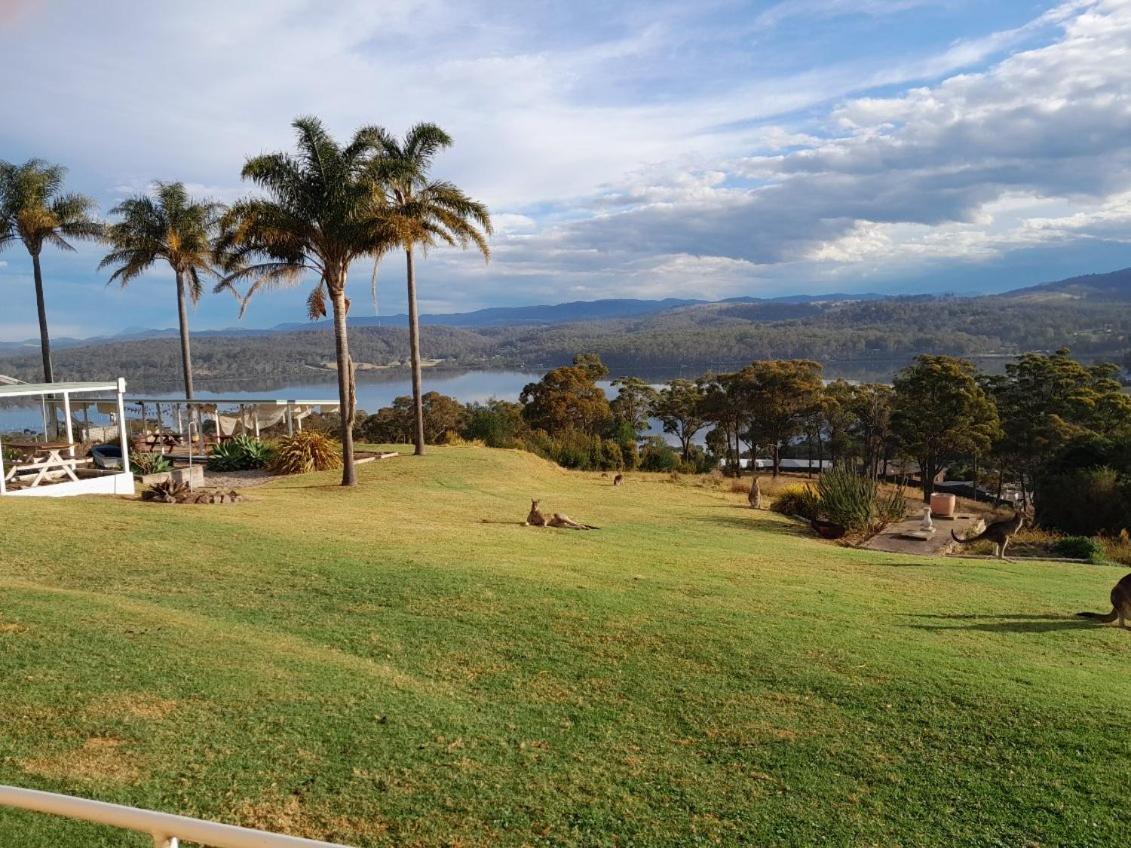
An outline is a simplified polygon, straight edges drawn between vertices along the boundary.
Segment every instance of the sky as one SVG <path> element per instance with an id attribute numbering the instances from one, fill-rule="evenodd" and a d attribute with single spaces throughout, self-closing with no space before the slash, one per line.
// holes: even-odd
<path id="1" fill-rule="evenodd" d="M 340 140 L 371 123 L 399 134 L 418 121 L 438 122 L 455 140 L 433 169 L 490 207 L 496 228 L 489 265 L 476 253 L 434 249 L 417 266 L 422 311 L 432 312 L 616 297 L 732 297 L 834 292 L 986 292 L 1131 265 L 1131 0 L 821 0 L 592 2 L 588 0 L 149 0 L 0 0 L 0 158 L 18 163 L 34 156 L 68 166 L 67 188 L 93 196 L 102 214 L 156 180 L 183 180 L 195 195 L 228 203 L 252 191 L 238 176 L 248 156 L 292 148 L 295 116 L 316 114 Z M 177 323 L 172 273 L 158 266 L 126 288 L 107 287 L 98 244 L 79 244 L 74 254 L 46 248 L 43 262 L 52 335 L 81 337 Z M 232 296 L 206 294 L 190 316 L 194 330 L 303 321 L 308 280 L 293 291 L 268 292 L 252 301 L 242 321 Z M 30 259 L 18 244 L 0 254 L 0 341 L 37 335 Z M 392 254 L 381 261 L 377 311 L 390 316 L 404 311 L 404 259 Z M 355 314 L 372 315 L 368 260 L 350 271 Z"/>

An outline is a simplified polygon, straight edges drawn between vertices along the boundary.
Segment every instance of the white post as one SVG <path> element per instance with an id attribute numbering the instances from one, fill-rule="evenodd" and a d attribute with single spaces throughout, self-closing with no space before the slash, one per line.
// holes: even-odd
<path id="1" fill-rule="evenodd" d="M 63 392 L 63 400 L 64 412 L 66 420 L 66 429 L 65 429 L 67 441 L 70 445 L 68 452 L 71 459 L 75 457 L 73 432 L 72 415 L 69 392 Z"/>
<path id="2" fill-rule="evenodd" d="M 6 474 L 3 457 L 3 450 L 2 439 L 0 439 L 0 497 L 6 493 L 6 485 L 5 480 Z"/>
<path id="3" fill-rule="evenodd" d="M 128 449 L 128 437 L 126 423 L 124 397 L 126 383 L 124 378 L 118 378 L 117 385 L 117 404 L 118 414 L 120 447 L 122 456 L 122 473 L 129 473 L 130 469 Z"/>

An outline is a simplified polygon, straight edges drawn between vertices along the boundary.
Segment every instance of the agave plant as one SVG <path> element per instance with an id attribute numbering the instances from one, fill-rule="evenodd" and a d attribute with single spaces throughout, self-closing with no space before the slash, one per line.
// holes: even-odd
<path id="1" fill-rule="evenodd" d="M 136 474 L 143 475 L 161 473 L 171 471 L 173 466 L 166 456 L 158 453 L 147 453 L 135 453 L 130 457 L 132 468 Z"/>
<path id="2" fill-rule="evenodd" d="M 325 434 L 317 431 L 303 431 L 279 440 L 276 445 L 273 458 L 269 467 L 272 472 L 278 474 L 295 474 L 336 469 L 341 467 L 342 462 L 340 446 Z"/>
<path id="3" fill-rule="evenodd" d="M 267 466 L 272 457 L 272 450 L 270 446 L 258 439 L 248 435 L 239 435 L 213 448 L 209 456 L 207 466 L 211 471 L 238 471 L 259 469 Z"/>

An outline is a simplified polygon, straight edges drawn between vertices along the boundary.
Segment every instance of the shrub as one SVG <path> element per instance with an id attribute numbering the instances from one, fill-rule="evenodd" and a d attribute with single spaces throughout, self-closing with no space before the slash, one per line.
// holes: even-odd
<path id="1" fill-rule="evenodd" d="M 884 492 L 874 478 L 858 474 L 849 466 L 841 465 L 823 474 L 818 481 L 817 488 L 819 511 L 822 516 L 854 533 L 875 533 L 894 521 L 902 519 L 906 511 L 906 502 L 901 490 Z"/>
<path id="2" fill-rule="evenodd" d="M 342 466 L 341 450 L 338 443 L 323 433 L 315 431 L 302 431 L 281 439 L 277 442 L 269 468 L 274 474 L 295 474 L 336 469 Z"/>
<path id="3" fill-rule="evenodd" d="M 817 482 L 820 512 L 829 520 L 841 525 L 851 532 L 864 532 L 871 527 L 878 494 L 878 484 L 873 478 L 856 474 L 850 467 L 841 465 L 823 474 Z"/>
<path id="4" fill-rule="evenodd" d="M 172 464 L 166 456 L 158 453 L 139 452 L 131 454 L 130 461 L 132 471 L 138 475 L 144 475 L 162 473 L 172 470 Z"/>
<path id="5" fill-rule="evenodd" d="M 1044 476 L 1039 480 L 1035 494 L 1036 516 L 1041 525 L 1079 536 L 1089 536 L 1119 533 L 1127 524 L 1131 509 L 1131 480 L 1112 468 L 1103 466 L 1068 471 Z"/>
<path id="6" fill-rule="evenodd" d="M 809 485 L 791 485 L 782 490 L 774 499 L 771 505 L 772 510 L 784 515 L 797 516 L 812 520 L 818 517 L 820 500 L 816 492 Z"/>
<path id="7" fill-rule="evenodd" d="M 1055 542 L 1051 548 L 1052 552 L 1058 556 L 1070 558 L 1087 560 L 1091 562 L 1103 562 L 1106 558 L 1106 549 L 1100 540 L 1085 536 L 1066 536 Z"/>
<path id="8" fill-rule="evenodd" d="M 1111 561 L 1126 565 L 1131 565 L 1131 534 L 1125 527 L 1117 537 L 1109 538 L 1103 540 L 1106 558 Z"/>
<path id="9" fill-rule="evenodd" d="M 271 461 L 272 452 L 270 447 L 259 439 L 246 435 L 239 435 L 214 447 L 209 455 L 207 466 L 210 471 L 238 471 L 264 468 Z"/>
<path id="10" fill-rule="evenodd" d="M 907 503 L 902 486 L 898 489 L 885 491 L 881 490 L 876 502 L 872 532 L 876 532 L 893 523 L 903 520 L 907 514 Z"/>
<path id="11" fill-rule="evenodd" d="M 681 464 L 680 454 L 672 449 L 661 437 L 653 436 L 647 438 L 639 455 L 639 468 L 644 471 L 671 472 L 679 469 Z"/>

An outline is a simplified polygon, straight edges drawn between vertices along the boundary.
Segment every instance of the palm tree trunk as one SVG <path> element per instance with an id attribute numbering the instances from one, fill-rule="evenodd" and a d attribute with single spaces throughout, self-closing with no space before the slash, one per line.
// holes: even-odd
<path id="1" fill-rule="evenodd" d="M 413 255 L 412 247 L 406 250 L 407 291 L 409 316 L 410 349 L 415 425 L 415 454 L 419 456 L 425 454 L 424 428 L 422 398 L 422 383 L 419 329 Z"/>
<path id="2" fill-rule="evenodd" d="M 352 430 L 354 414 L 353 406 L 352 365 L 348 347 L 347 310 L 343 285 L 330 287 L 333 308 L 337 369 L 338 375 L 343 463 L 342 486 L 356 486 L 356 469 L 354 463 L 354 451 Z"/>
<path id="3" fill-rule="evenodd" d="M 49 333 L 47 319 L 42 273 L 38 253 L 32 253 L 33 272 L 36 295 L 39 325 L 41 340 L 41 348 L 44 382 L 49 383 L 54 382 Z"/>
<path id="4" fill-rule="evenodd" d="M 178 313 L 181 349 L 183 376 L 186 398 L 191 400 L 194 396 L 187 308 L 185 296 L 184 277 L 183 272 L 176 272 L 176 278 L 178 305 Z M 188 410 L 190 421 L 190 430 L 189 437 L 191 441 L 191 424 L 195 419 L 201 452 L 205 452 L 205 438 L 203 430 L 203 423 L 199 408 L 189 405 Z M 221 435 L 217 431 L 217 438 Z"/>
<path id="5" fill-rule="evenodd" d="M 188 320 L 187 307 L 185 295 L 184 276 L 182 272 L 176 271 L 176 278 L 178 305 L 178 311 L 181 351 L 185 395 L 188 400 L 193 398 L 193 385 Z"/>
<path id="6" fill-rule="evenodd" d="M 47 320 L 43 282 L 39 254 L 32 252 L 33 273 L 36 295 L 41 346 L 42 364 L 45 384 L 54 382 L 49 332 Z M 53 396 L 47 403 L 56 437 L 60 436 L 63 430 L 58 418 L 58 410 Z"/>

